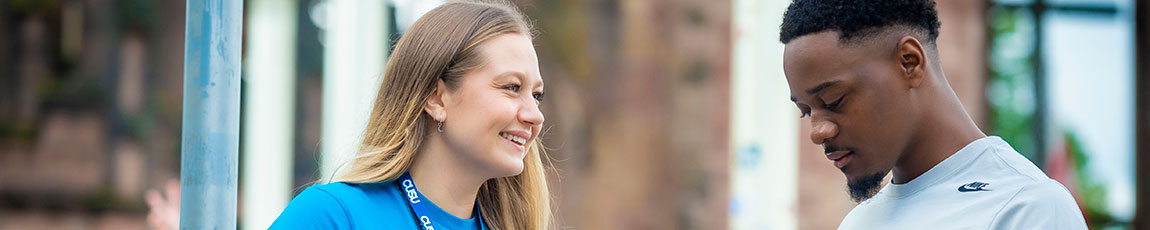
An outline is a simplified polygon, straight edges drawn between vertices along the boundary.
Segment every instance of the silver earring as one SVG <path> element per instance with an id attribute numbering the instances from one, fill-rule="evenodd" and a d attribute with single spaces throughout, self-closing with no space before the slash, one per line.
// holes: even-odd
<path id="1" fill-rule="evenodd" d="M 442 133 L 445 131 L 441 128 L 443 127 L 443 122 L 441 121 L 439 122 L 438 123 L 437 131 L 440 133 Z"/>

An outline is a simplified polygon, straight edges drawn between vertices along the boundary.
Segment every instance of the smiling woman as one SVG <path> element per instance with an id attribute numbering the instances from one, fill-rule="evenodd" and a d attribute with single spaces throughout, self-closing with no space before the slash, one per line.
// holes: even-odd
<path id="1" fill-rule="evenodd" d="M 271 229 L 408 229 L 422 227 L 426 229 L 547 229 L 550 217 L 550 205 L 541 145 L 537 140 L 545 118 L 538 108 L 543 98 L 543 85 L 532 41 L 531 27 L 517 10 L 505 3 L 453 2 L 432 10 L 414 23 L 398 42 L 390 60 L 365 132 L 360 152 L 351 164 L 351 169 L 335 183 L 312 186 L 293 199 L 273 225 Z"/>

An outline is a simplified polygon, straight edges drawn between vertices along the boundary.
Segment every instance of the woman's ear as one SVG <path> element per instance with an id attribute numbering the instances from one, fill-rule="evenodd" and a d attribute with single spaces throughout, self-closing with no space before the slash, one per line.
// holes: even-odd
<path id="1" fill-rule="evenodd" d="M 430 116 L 434 119 L 439 122 L 445 121 L 447 116 L 446 108 L 445 104 L 446 90 L 446 86 L 442 80 L 438 80 L 436 85 L 434 89 L 432 90 L 426 103 L 424 106 L 424 111 Z"/>
<path id="2" fill-rule="evenodd" d="M 916 88 L 921 84 L 926 73 L 925 51 L 921 43 L 915 38 L 911 36 L 905 36 L 898 42 L 897 57 L 902 71 L 907 80 L 909 88 Z"/>

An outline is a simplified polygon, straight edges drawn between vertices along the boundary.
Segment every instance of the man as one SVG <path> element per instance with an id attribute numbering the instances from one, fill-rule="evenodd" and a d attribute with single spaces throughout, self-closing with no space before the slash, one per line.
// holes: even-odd
<path id="1" fill-rule="evenodd" d="M 1073 198 L 1063 186 L 1050 178 L 1000 138 L 985 136 L 967 114 L 945 78 L 935 43 L 940 25 L 932 0 L 796 0 L 786 11 L 781 29 L 781 42 L 785 44 L 784 69 L 791 92 L 791 99 L 811 124 L 811 141 L 825 148 L 826 157 L 847 176 L 850 196 L 860 204 L 850 212 L 840 225 L 841 229 L 1086 229 L 1083 217 Z M 879 190 L 881 182 L 888 172 L 893 172 L 891 183 Z"/>

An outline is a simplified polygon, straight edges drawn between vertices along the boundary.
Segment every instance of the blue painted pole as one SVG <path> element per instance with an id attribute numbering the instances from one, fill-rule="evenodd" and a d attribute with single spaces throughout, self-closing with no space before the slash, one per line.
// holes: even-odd
<path id="1" fill-rule="evenodd" d="M 183 114 L 181 156 L 181 190 L 180 229 L 236 229 L 238 165 L 238 143 L 239 133 L 242 15 L 242 0 L 187 0 L 184 69 Z"/>

